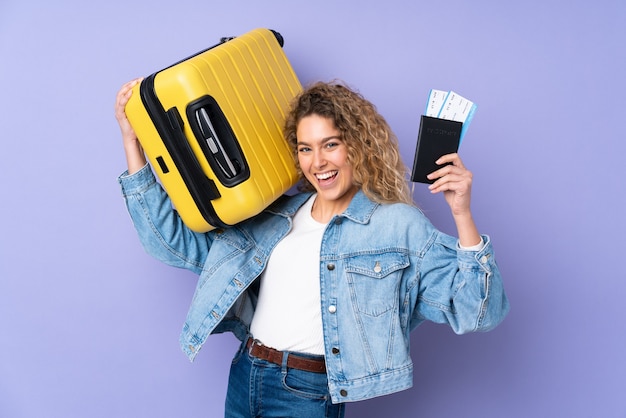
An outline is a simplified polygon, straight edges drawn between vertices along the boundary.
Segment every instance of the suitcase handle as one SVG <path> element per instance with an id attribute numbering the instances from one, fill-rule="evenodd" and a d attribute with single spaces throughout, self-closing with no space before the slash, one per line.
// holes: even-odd
<path id="1" fill-rule="evenodd" d="M 229 123 L 215 99 L 209 95 L 205 95 L 189 104 L 186 109 L 187 119 L 198 143 L 217 178 L 225 187 L 233 187 L 248 179 L 250 175 L 249 168 L 237 139 Z"/>
<path id="2" fill-rule="evenodd" d="M 269 29 L 273 34 L 281 47 L 281 48 L 284 47 L 284 39 L 280 33 L 274 30 L 270 29 Z M 236 38 L 236 36 L 226 36 L 220 38 L 220 43 L 214 46 L 219 46 L 220 44 L 225 43 Z"/>
<path id="3" fill-rule="evenodd" d="M 166 111 L 166 115 L 169 123 L 169 135 L 166 134 L 162 136 L 163 141 L 166 146 L 190 192 L 196 200 L 214 200 L 222 196 L 212 180 L 205 175 L 195 155 L 188 142 L 185 134 L 183 130 L 184 123 L 180 114 L 175 106 Z"/>
<path id="4" fill-rule="evenodd" d="M 226 37 L 221 37 L 218 43 L 211 46 L 194 54 L 183 59 L 165 68 L 166 69 L 177 65 L 194 57 L 219 46 L 232 40 L 237 38 L 237 36 L 224 36 Z M 269 29 L 273 34 L 280 46 L 284 48 L 284 39 L 282 35 L 278 32 L 274 30 Z"/>

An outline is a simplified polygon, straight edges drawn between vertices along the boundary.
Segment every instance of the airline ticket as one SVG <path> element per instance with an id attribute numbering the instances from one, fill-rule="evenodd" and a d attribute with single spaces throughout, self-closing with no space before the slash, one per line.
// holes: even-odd
<path id="1" fill-rule="evenodd" d="M 429 95 L 425 115 L 427 116 L 456 121 L 463 123 L 460 137 L 461 142 L 477 108 L 476 104 L 453 91 L 448 91 L 431 89 Z"/>

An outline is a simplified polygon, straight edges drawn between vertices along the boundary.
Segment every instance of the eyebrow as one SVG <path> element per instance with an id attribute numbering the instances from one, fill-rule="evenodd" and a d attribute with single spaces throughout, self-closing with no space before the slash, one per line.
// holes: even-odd
<path id="1" fill-rule="evenodd" d="M 333 135 L 328 137 L 322 138 L 320 142 L 323 143 L 330 142 L 328 141 L 335 140 L 342 140 L 341 136 L 337 135 Z M 307 142 L 306 142 L 298 140 L 296 144 L 299 145 L 311 145 Z"/>

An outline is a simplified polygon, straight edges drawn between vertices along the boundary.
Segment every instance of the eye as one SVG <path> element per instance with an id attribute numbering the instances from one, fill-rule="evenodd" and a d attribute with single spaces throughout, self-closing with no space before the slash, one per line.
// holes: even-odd
<path id="1" fill-rule="evenodd" d="M 305 153 L 310 151 L 311 149 L 309 147 L 305 146 L 302 146 L 298 148 L 298 153 Z"/>

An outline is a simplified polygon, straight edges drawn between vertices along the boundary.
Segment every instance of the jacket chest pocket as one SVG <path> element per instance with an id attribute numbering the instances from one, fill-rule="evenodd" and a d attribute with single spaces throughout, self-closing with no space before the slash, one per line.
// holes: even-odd
<path id="1" fill-rule="evenodd" d="M 399 289 L 404 269 L 409 266 L 409 259 L 406 254 L 398 252 L 385 252 L 385 253 L 361 255 L 349 258 L 345 262 L 345 270 L 352 300 L 357 310 L 364 314 L 372 316 L 379 316 L 394 308 L 399 302 Z"/>

